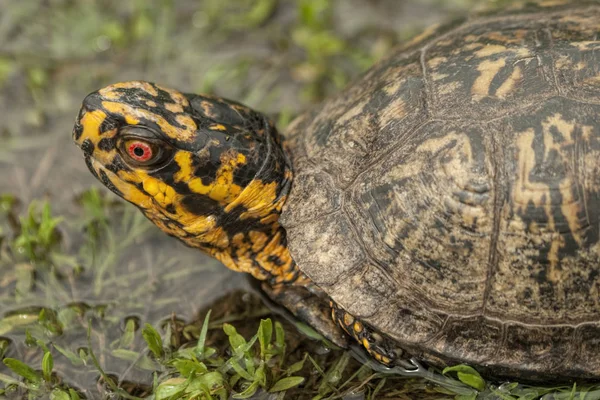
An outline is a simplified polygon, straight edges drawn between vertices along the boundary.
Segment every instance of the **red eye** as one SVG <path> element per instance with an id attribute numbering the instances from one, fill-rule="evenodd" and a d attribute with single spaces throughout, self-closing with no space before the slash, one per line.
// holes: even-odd
<path id="1" fill-rule="evenodd" d="M 128 154 L 133 160 L 140 162 L 145 162 L 151 159 L 154 155 L 151 146 L 143 142 L 139 141 L 133 141 L 128 144 L 127 148 Z"/>

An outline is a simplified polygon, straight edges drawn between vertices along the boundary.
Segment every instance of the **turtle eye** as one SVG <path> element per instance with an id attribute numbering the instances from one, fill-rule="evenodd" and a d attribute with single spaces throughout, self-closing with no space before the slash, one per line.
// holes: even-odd
<path id="1" fill-rule="evenodd" d="M 129 157 L 134 160 L 141 163 L 145 163 L 153 159 L 156 152 L 151 144 L 138 140 L 131 140 L 125 144 Z"/>
<path id="2" fill-rule="evenodd" d="M 164 165 L 169 160 L 171 152 L 169 145 L 162 140 L 153 136 L 151 132 L 140 128 L 123 130 L 118 148 L 125 161 L 135 166 L 150 167 L 156 167 Z"/>

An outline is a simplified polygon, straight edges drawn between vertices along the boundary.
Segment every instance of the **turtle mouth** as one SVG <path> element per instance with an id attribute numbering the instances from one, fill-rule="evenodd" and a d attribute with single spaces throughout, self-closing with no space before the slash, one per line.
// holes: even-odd
<path id="1" fill-rule="evenodd" d="M 100 178 L 94 164 L 95 163 L 93 158 L 91 156 L 87 155 L 84 156 L 85 163 L 91 173 L 99 180 L 100 180 Z M 82 147 L 78 144 L 77 143 L 78 147 Z"/>
<path id="2" fill-rule="evenodd" d="M 86 154 L 84 158 L 86 165 L 93 176 L 101 182 L 111 191 L 121 197 L 124 198 L 123 194 L 116 186 L 108 175 L 108 173 L 116 177 L 113 173 L 107 170 L 92 157 Z"/>

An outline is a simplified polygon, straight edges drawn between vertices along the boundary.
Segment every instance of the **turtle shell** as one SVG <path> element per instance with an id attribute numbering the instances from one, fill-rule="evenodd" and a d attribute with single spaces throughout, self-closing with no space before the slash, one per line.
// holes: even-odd
<path id="1" fill-rule="evenodd" d="M 548 1 L 499 14 L 486 14 L 429 32 L 384 59 L 341 93 L 295 121 L 286 133 L 295 168 L 295 183 L 282 215 L 293 257 L 303 271 L 340 306 L 414 354 L 432 362 L 465 362 L 489 367 L 496 373 L 600 378 L 600 2 L 565 4 L 560 1 Z"/>

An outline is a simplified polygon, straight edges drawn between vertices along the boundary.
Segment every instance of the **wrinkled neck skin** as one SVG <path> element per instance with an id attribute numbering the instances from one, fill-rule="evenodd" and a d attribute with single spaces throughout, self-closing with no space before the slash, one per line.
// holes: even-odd
<path id="1" fill-rule="evenodd" d="M 231 270 L 248 273 L 260 280 L 267 280 L 271 283 L 294 283 L 298 281 L 298 271 L 288 249 L 285 229 L 279 223 L 280 214 L 291 188 L 293 176 L 291 162 L 280 145 L 278 133 L 270 122 L 265 119 L 263 128 L 273 140 L 267 141 L 264 161 L 257 174 L 240 193 L 235 199 L 223 207 L 220 215 L 204 218 L 187 224 L 187 216 L 183 215 L 181 227 L 187 234 L 180 238 L 189 246 L 199 248 L 217 259 Z M 207 225 L 206 229 L 196 230 L 196 224 L 201 221 Z M 186 203 L 193 204 L 194 200 L 193 195 Z"/>
<path id="2" fill-rule="evenodd" d="M 146 216 L 167 233 L 177 237 L 189 246 L 200 249 L 217 259 L 231 270 L 248 273 L 259 280 L 268 281 L 272 284 L 283 283 L 305 284 L 307 277 L 301 276 L 288 250 L 285 230 L 279 223 L 280 214 L 291 188 L 293 175 L 290 160 L 281 145 L 279 135 L 270 121 L 263 117 L 261 128 L 257 127 L 259 134 L 268 137 L 261 152 L 264 157 L 257 173 L 240 192 L 232 177 L 246 164 L 250 164 L 242 153 L 231 153 L 221 157 L 222 162 L 213 181 L 221 186 L 213 188 L 213 192 L 220 190 L 227 194 L 212 196 L 224 198 L 215 214 L 205 214 L 206 200 L 201 192 L 206 189 L 193 182 L 199 178 L 193 177 L 186 181 L 187 186 L 193 188 L 192 193 L 181 194 L 178 203 L 184 206 L 174 208 L 176 212 L 169 215 L 152 208 L 142 209 Z M 186 157 L 176 155 L 175 160 L 180 166 L 180 170 L 185 170 Z"/>

